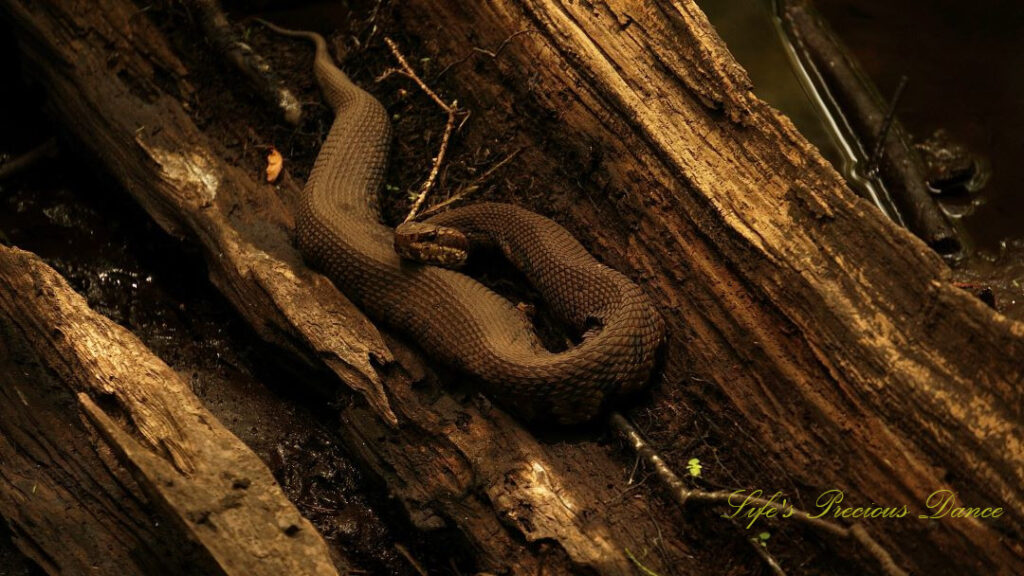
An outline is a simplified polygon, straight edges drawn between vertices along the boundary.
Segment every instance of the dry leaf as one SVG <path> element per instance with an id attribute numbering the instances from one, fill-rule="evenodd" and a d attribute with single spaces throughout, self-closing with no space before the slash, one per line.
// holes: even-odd
<path id="1" fill-rule="evenodd" d="M 266 180 L 271 183 L 277 180 L 283 167 L 283 158 L 279 151 L 275 148 L 271 148 L 271 149 L 267 156 Z"/>

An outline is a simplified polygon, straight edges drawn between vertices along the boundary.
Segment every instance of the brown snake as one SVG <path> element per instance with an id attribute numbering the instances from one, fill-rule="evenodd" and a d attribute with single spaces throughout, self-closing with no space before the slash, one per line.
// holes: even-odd
<path id="1" fill-rule="evenodd" d="M 597 262 L 565 229 L 547 218 L 509 204 L 483 203 L 451 210 L 404 229 L 413 244 L 439 234 L 441 238 L 485 237 L 525 274 L 559 318 L 585 335 L 580 344 L 557 354 L 543 348 L 529 320 L 514 304 L 468 276 L 450 269 L 401 259 L 395 252 L 395 231 L 381 224 L 377 198 L 387 159 L 391 128 L 387 112 L 377 100 L 350 81 L 329 57 L 324 39 L 316 33 L 287 30 L 262 22 L 277 33 L 312 40 L 316 46 L 314 73 L 335 118 L 304 190 L 296 218 L 298 245 L 305 258 L 331 278 L 335 285 L 369 315 L 405 333 L 430 354 L 480 379 L 493 397 L 526 418 L 553 417 L 563 424 L 585 421 L 598 414 L 606 397 L 640 388 L 649 377 L 664 330 L 663 320 L 643 292 L 623 275 Z M 457 248 L 434 247 L 444 253 Z"/>

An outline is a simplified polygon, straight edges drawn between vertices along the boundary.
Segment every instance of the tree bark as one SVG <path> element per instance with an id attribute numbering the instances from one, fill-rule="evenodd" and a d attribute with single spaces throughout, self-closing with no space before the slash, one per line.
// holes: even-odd
<path id="1" fill-rule="evenodd" d="M 462 534 L 484 570 L 512 569 L 524 573 L 587 567 L 609 574 L 631 574 L 635 567 L 625 551 L 643 551 L 667 534 L 660 546 L 662 559 L 649 561 L 654 568 L 686 564 L 688 553 L 673 513 L 652 503 L 626 499 L 620 486 L 627 472 L 605 447 L 587 443 L 576 450 L 542 444 L 508 416 L 484 402 L 460 403 L 442 391 L 412 387 L 424 372 L 417 359 L 395 341 L 388 346 L 376 328 L 324 278 L 304 267 L 288 236 L 293 222 L 288 199 L 299 190 L 286 180 L 280 191 L 254 181 L 246 171 L 225 160 L 218 144 L 198 128 L 186 108 L 192 106 L 188 71 L 147 17 L 127 0 L 105 0 L 87 5 L 71 2 L 32 4 L 10 1 L 2 4 L 17 26 L 26 65 L 49 91 L 48 106 L 168 232 L 194 240 L 203 247 L 213 281 L 260 335 L 292 352 L 323 362 L 350 388 L 367 400 L 343 411 L 341 437 L 407 510 L 412 523 L 426 531 L 452 527 Z M 403 352 L 404 362 L 396 362 L 391 349 Z"/>
<path id="2" fill-rule="evenodd" d="M 715 382 L 772 462 L 808 494 L 841 487 L 851 505 L 910 505 L 911 518 L 866 523 L 905 569 L 923 573 L 1013 573 L 1021 567 L 1021 390 L 1024 326 L 1005 319 L 951 285 L 942 260 L 855 195 L 789 122 L 754 97 L 747 79 L 695 5 L 685 0 L 599 3 L 510 0 L 482 3 L 411 0 L 394 8 L 406 34 L 420 38 L 429 57 L 452 66 L 446 74 L 474 115 L 463 137 L 469 147 L 493 140 L 488 120 L 521 117 L 513 139 L 525 149 L 511 167 L 548 187 L 542 194 L 528 188 L 517 201 L 556 217 L 608 264 L 634 277 L 658 303 L 671 332 L 652 402 L 655 412 L 673 402 L 700 402 L 680 389 L 690 381 Z M 634 573 L 632 556 L 659 544 L 642 563 L 653 571 L 721 572 L 720 559 L 692 544 L 695 526 L 653 498 L 627 498 L 622 487 L 633 463 L 592 442 L 541 442 L 510 418 L 475 397 L 461 401 L 437 386 L 414 386 L 424 373 L 414 352 L 381 333 L 323 278 L 305 268 L 289 241 L 291 183 L 282 186 L 283 200 L 226 159 L 215 139 L 198 128 L 190 112 L 192 88 L 187 70 L 158 30 L 126 0 L 35 3 L 3 0 L 17 25 L 28 65 L 49 91 L 53 110 L 165 229 L 202 244 L 213 280 L 264 338 L 327 364 L 344 383 L 367 399 L 343 409 L 340 435 L 425 530 L 454 526 L 474 550 L 482 570 L 524 573 L 594 570 L 604 574 Z M 926 496 L 952 486 L 969 506 L 1004 506 L 1006 515 L 994 523 L 947 519 L 930 523 L 915 519 Z M 670 415 L 652 418 L 654 429 L 672 426 Z"/>
<path id="3" fill-rule="evenodd" d="M 520 0 L 465 5 L 438 0 L 402 2 L 399 18 L 440 63 L 467 62 L 449 69 L 465 106 L 497 117 L 531 109 L 532 121 L 524 123 L 522 166 L 548 188 L 533 206 L 554 215 L 610 265 L 630 273 L 658 300 L 671 328 L 661 387 L 683 386 L 690 375 L 716 383 L 746 418 L 752 432 L 802 486 L 844 489 L 850 505 L 909 503 L 914 520 L 932 491 L 952 487 L 967 506 L 1004 506 L 1006 515 L 996 523 L 966 520 L 870 522 L 904 566 L 922 573 L 1013 572 L 1020 570 L 1024 459 L 1021 382 L 1024 378 L 1024 326 L 999 315 L 951 284 L 949 269 L 932 251 L 855 194 L 786 118 L 755 97 L 749 80 L 695 4 L 683 1 L 593 3 Z M 592 159 L 585 171 L 565 177 L 562 161 L 571 157 Z M 498 59 L 479 52 L 503 48 Z"/>
<path id="4" fill-rule="evenodd" d="M 0 246 L 0 508 L 21 550 L 50 574 L 170 574 L 191 573 L 230 574 L 338 574 L 322 538 L 286 497 L 263 462 L 204 409 L 185 382 L 129 332 L 90 309 L 56 272 L 30 253 Z"/>

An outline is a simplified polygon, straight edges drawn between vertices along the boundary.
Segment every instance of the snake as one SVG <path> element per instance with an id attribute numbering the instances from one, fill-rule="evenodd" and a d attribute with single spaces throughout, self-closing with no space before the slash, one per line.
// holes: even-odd
<path id="1" fill-rule="evenodd" d="M 335 286 L 370 317 L 396 330 L 443 363 L 470 376 L 499 405 L 526 419 L 575 424 L 590 421 L 618 399 L 643 387 L 650 377 L 665 330 L 664 320 L 645 293 L 624 275 L 598 262 L 567 230 L 553 220 L 513 204 L 482 202 L 451 209 L 426 219 L 392 228 L 381 223 L 378 195 L 385 173 L 391 138 L 390 118 L 383 104 L 353 82 L 330 58 L 324 38 L 315 32 L 291 30 L 260 21 L 275 33 L 310 41 L 316 46 L 312 73 L 335 117 L 301 194 L 295 216 L 297 245 L 305 260 L 328 277 Z M 481 244 L 496 248 L 528 279 L 557 319 L 581 337 L 578 343 L 562 351 L 547 350 L 525 310 L 473 278 L 453 268 Z"/>

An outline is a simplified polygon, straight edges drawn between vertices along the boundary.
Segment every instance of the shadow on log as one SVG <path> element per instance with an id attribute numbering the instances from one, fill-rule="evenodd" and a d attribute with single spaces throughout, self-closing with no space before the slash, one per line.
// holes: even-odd
<path id="1" fill-rule="evenodd" d="M 408 35 L 421 38 L 430 57 L 452 66 L 447 77 L 459 86 L 460 102 L 477 112 L 465 136 L 472 146 L 489 139 L 487 118 L 523 117 L 514 138 L 525 150 L 512 164 L 549 188 L 517 201 L 556 217 L 607 263 L 631 276 L 657 301 L 671 328 L 666 362 L 651 401 L 655 407 L 687 395 L 679 390 L 694 379 L 716 383 L 759 446 L 805 492 L 794 497 L 813 503 L 816 493 L 839 487 L 851 505 L 908 505 L 911 518 L 866 522 L 903 568 L 929 574 L 1020 572 L 1024 451 L 1021 445 L 1023 329 L 951 285 L 945 265 L 927 247 L 855 195 L 784 117 L 754 98 L 747 78 L 693 3 L 661 1 L 601 4 L 531 0 L 472 3 L 412 0 L 394 8 Z M 124 0 L 102 0 L 87 7 L 68 2 L 34 3 L 5 0 L 2 5 L 15 22 L 29 67 L 50 92 L 51 108 L 165 229 L 202 244 L 213 280 L 260 334 L 290 350 L 321 360 L 367 401 L 343 409 L 340 435 L 425 531 L 452 525 L 464 535 L 484 570 L 635 572 L 629 553 L 659 542 L 659 552 L 643 560 L 654 571 L 717 572 L 722 559 L 696 555 L 678 515 L 652 498 L 626 499 L 621 488 L 631 465 L 593 442 L 541 443 L 514 421 L 475 398 L 462 402 L 437 389 L 414 389 L 417 359 L 384 337 L 325 280 L 304 267 L 289 242 L 291 184 L 282 186 L 283 200 L 223 157 L 186 111 L 191 92 L 186 68 L 146 17 Z M 1006 514 L 993 524 L 969 519 L 917 520 L 928 494 L 949 486 L 971 506 L 1003 506 Z M 650 422 L 650 427 L 670 428 L 669 416 Z"/>

